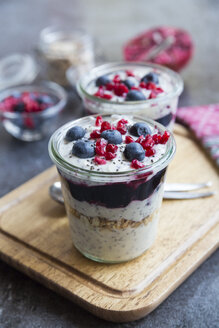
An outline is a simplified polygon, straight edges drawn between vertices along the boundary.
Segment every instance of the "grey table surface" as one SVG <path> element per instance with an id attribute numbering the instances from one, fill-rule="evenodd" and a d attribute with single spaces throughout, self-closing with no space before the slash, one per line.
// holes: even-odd
<path id="1" fill-rule="evenodd" d="M 219 45 L 217 35 L 219 28 L 219 0 L 172 0 L 140 1 L 122 0 L 118 1 L 84 0 L 39 0 L 35 1 L 23 0 L 1 0 L 0 5 L 1 39 L 0 57 L 13 52 L 30 52 L 36 43 L 40 30 L 47 25 L 63 23 L 70 23 L 74 27 L 83 27 L 97 39 L 101 45 L 108 60 L 118 60 L 122 58 L 121 47 L 127 39 L 149 27 L 163 24 L 182 27 L 188 30 L 194 39 L 196 51 L 192 62 L 182 73 L 185 83 L 185 89 L 180 101 L 180 105 L 190 105 L 214 103 L 219 101 L 218 89 L 219 85 Z M 107 322 L 96 317 L 69 301 L 42 286 L 0 261 L 0 328 L 65 327 L 177 327 L 183 328 L 190 327 L 205 327 L 214 328 L 219 327 L 219 252 L 217 251 L 170 296 L 154 311 L 146 317 L 136 322 L 118 324 Z M 0 133 L 0 197 L 50 166 L 51 162 L 47 153 L 47 145 L 48 139 L 33 143 L 26 143 L 13 139 L 1 126 Z M 61 117 L 60 125 L 68 120 L 81 115 L 82 106 L 79 100 L 71 90 L 69 104 Z"/>

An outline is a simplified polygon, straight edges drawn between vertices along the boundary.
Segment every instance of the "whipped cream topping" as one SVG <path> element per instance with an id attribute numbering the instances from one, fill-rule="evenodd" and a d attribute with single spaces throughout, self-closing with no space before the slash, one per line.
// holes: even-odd
<path id="1" fill-rule="evenodd" d="M 58 151 L 61 157 L 68 163 L 77 167 L 91 171 L 98 172 L 121 172 L 133 170 L 137 169 L 131 166 L 131 162 L 125 158 L 124 152 L 126 145 L 125 141 L 127 136 L 131 136 L 135 142 L 138 138 L 138 137 L 131 135 L 129 131 L 130 127 L 134 124 L 141 121 L 134 120 L 133 116 L 127 115 L 114 115 L 110 116 L 104 117 L 104 121 L 108 122 L 112 125 L 117 126 L 117 123 L 122 119 L 128 120 L 127 127 L 127 133 L 122 135 L 123 143 L 117 144 L 118 148 L 116 152 L 116 157 L 110 160 L 105 160 L 103 156 L 96 155 L 90 158 L 80 158 L 72 154 L 72 150 L 73 146 L 78 140 L 74 141 L 66 141 L 65 136 L 67 131 L 68 130 L 64 129 L 62 138 L 59 143 Z M 100 130 L 101 126 L 96 126 L 96 117 L 89 116 L 80 120 L 80 126 L 86 129 L 85 136 L 79 140 L 89 140 L 94 142 L 94 147 L 97 139 L 90 139 L 90 135 L 92 131 L 96 130 Z M 150 157 L 145 156 L 141 162 L 145 167 L 157 161 L 165 154 L 167 145 L 158 143 L 160 144 L 154 144 L 153 148 L 155 153 Z M 151 124 L 147 123 L 151 130 L 151 136 L 159 133 L 158 129 Z M 96 157 L 103 159 L 105 162 L 105 164 L 98 164 L 95 160 Z M 74 126 L 78 126 L 78 123 L 73 122 L 72 126 L 68 126 L 68 129 Z"/>

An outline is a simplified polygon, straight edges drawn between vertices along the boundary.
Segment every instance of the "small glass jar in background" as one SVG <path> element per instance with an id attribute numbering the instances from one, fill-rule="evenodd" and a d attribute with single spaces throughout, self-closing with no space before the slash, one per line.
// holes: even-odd
<path id="1" fill-rule="evenodd" d="M 39 68 L 35 60 L 31 55 L 24 53 L 14 53 L 5 57 L 0 60 L 0 90 L 8 88 L 14 86 L 24 84 L 29 84 L 33 82 L 37 77 L 39 73 Z"/>
<path id="2" fill-rule="evenodd" d="M 39 42 L 37 47 L 37 51 L 41 63 L 45 68 L 46 73 L 48 79 L 64 86 L 68 86 L 68 82 L 65 75 L 67 69 L 71 66 L 84 71 L 89 70 L 94 66 L 94 62 L 93 39 L 86 33 L 82 31 L 68 28 L 61 28 L 52 26 L 46 28 L 41 31 L 40 36 Z"/>

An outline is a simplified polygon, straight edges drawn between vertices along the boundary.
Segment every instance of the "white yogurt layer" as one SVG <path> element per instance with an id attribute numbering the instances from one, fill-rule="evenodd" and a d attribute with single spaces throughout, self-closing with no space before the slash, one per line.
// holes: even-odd
<path id="1" fill-rule="evenodd" d="M 83 159 L 76 156 L 72 154 L 72 150 L 73 146 L 76 141 L 70 142 L 66 142 L 64 133 L 62 140 L 59 145 L 59 152 L 62 158 L 70 164 L 80 168 L 92 171 L 103 172 L 122 172 L 126 171 L 135 170 L 131 167 L 131 163 L 126 159 L 124 155 L 124 151 L 126 146 L 125 142 L 117 145 L 118 149 L 116 153 L 117 155 L 114 159 L 105 161 L 107 163 L 103 165 L 99 165 L 95 163 L 94 158 L 89 158 Z M 155 155 L 149 157 L 145 157 L 143 161 L 140 161 L 146 166 L 150 165 L 155 162 L 156 162 L 165 154 L 166 150 L 166 144 L 158 144 L 154 145 Z M 95 122 L 96 118 L 92 116 L 88 116 L 83 126 L 83 119 L 80 126 L 86 129 L 86 135 L 80 140 L 85 140 L 90 138 L 90 134 L 93 130 L 101 128 L 95 126 Z M 136 122 L 133 118 L 133 116 L 127 115 L 113 115 L 106 118 L 105 119 L 116 127 L 118 121 L 125 118 L 128 122 L 127 126 L 131 126 Z M 158 133 L 158 130 L 151 124 L 147 123 L 152 131 L 152 135 Z M 122 136 L 124 142 L 126 136 L 131 136 L 129 132 Z M 133 137 L 134 141 L 138 139 L 138 137 Z M 139 118 L 139 122 L 141 121 Z"/>
<path id="2" fill-rule="evenodd" d="M 100 261 L 109 262 L 119 262 L 131 260 L 139 256 L 152 245 L 156 237 L 157 228 L 159 220 L 159 215 L 156 211 L 148 220 L 147 224 L 142 224 L 135 228 L 129 227 L 122 229 L 103 229 L 90 225 L 86 218 L 79 219 L 69 213 L 69 219 L 73 240 L 76 248 L 86 256 Z"/>
<path id="3" fill-rule="evenodd" d="M 123 81 L 127 79 L 133 82 L 135 87 L 139 87 L 141 92 L 144 94 L 146 99 L 148 99 L 150 95 L 151 91 L 140 87 L 139 86 L 140 81 L 142 77 L 149 73 L 154 72 L 158 75 L 159 81 L 159 83 L 155 86 L 162 88 L 163 92 L 158 94 L 156 98 L 159 98 L 169 93 L 173 90 L 173 88 L 170 75 L 165 74 L 161 74 L 156 72 L 156 70 L 152 70 L 151 68 L 137 68 L 131 71 L 134 73 L 135 77 L 128 76 L 124 70 L 120 70 L 109 74 L 105 74 L 111 79 L 109 80 L 113 80 L 114 76 L 117 75 L 120 77 L 121 81 Z M 86 91 L 90 94 L 93 95 L 97 92 L 99 88 L 96 85 L 96 79 L 92 81 L 91 81 L 87 87 Z M 125 100 L 124 96 L 119 96 L 115 95 L 112 91 L 106 90 L 105 90 L 104 94 L 108 94 L 112 96 L 112 98 L 108 101 L 124 102 Z"/>

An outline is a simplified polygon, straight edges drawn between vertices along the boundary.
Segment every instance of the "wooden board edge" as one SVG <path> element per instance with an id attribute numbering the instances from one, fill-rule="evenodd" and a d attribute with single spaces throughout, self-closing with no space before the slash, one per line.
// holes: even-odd
<path id="1" fill-rule="evenodd" d="M 74 293 L 59 285 L 49 277 L 45 277 L 42 272 L 36 272 L 30 265 L 30 257 L 33 256 L 33 251 L 28 249 L 24 249 L 25 257 L 29 251 L 28 258 L 26 258 L 26 264 L 21 262 L 10 254 L 10 247 L 7 253 L 0 249 L 0 258 L 7 263 L 45 286 L 69 299 L 98 317 L 113 322 L 127 322 L 137 320 L 147 315 L 160 305 L 164 300 L 196 270 L 218 247 L 218 241 L 219 225 L 216 225 L 200 240 L 190 249 L 187 252 L 183 257 L 178 260 L 176 265 L 175 265 L 162 275 L 150 286 L 139 294 L 131 297 L 132 301 L 144 299 L 143 306 L 138 306 L 135 308 L 130 308 L 130 304 L 128 304 L 129 298 L 120 300 L 128 305 L 121 310 L 113 309 L 112 305 L 109 309 L 103 308 L 94 303 L 89 302 L 80 295 L 80 287 L 77 293 Z M 165 281 L 169 279 L 169 288 L 152 297 L 154 291 L 156 291 L 162 283 L 166 285 Z M 18 242 L 11 241 L 15 248 L 20 246 Z M 205 251 L 201 256 L 196 250 L 200 250 L 201 248 Z M 34 261 L 39 261 L 38 265 L 42 268 L 42 263 L 39 259 L 35 258 Z M 89 290 L 89 286 L 82 286 L 88 289 Z M 43 264 L 49 266 L 48 262 Z M 182 272 L 182 265 L 184 265 L 184 269 Z M 0 246 L 3 240 L 1 237 Z M 196 255 L 196 259 L 194 261 L 194 255 Z M 176 274 L 178 271 L 177 280 L 176 278 Z M 187 267 L 185 271 L 185 263 Z M 89 291 L 92 295 L 93 291 Z M 98 296 L 103 297 L 103 294 Z M 111 297 L 111 304 L 113 299 Z M 2 236 L 7 239 L 3 234 Z"/>

